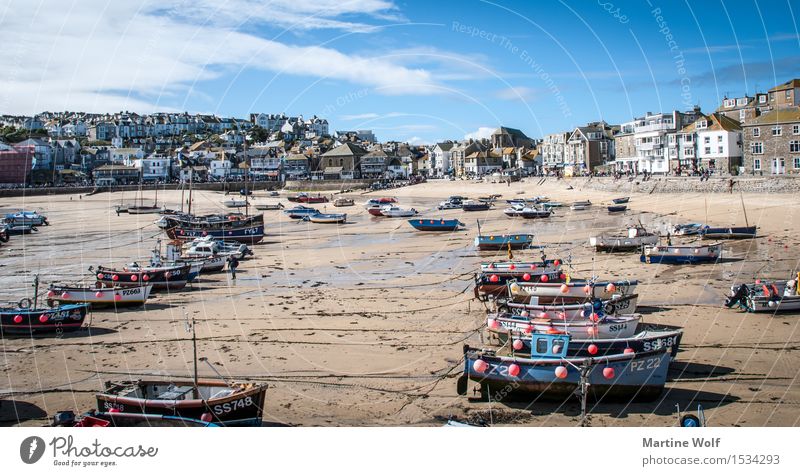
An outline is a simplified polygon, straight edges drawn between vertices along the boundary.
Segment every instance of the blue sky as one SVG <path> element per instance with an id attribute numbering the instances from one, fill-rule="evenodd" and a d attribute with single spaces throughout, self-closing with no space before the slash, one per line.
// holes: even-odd
<path id="1" fill-rule="evenodd" d="M 248 0 L 149 0 L 122 2 L 91 0 L 70 2 L 44 1 L 11 1 L 0 7 L 0 40 L 6 46 L 0 55 L 0 113 L 30 114 L 44 110 L 138 111 L 175 110 L 245 117 L 251 111 L 327 116 L 333 129 L 373 129 L 381 140 L 424 142 L 481 136 L 500 125 L 519 128 L 534 138 L 600 119 L 617 124 L 649 111 L 685 110 L 696 104 L 712 112 L 726 94 L 734 96 L 761 91 L 799 75 L 800 45 L 797 23 L 800 1 L 607 1 L 593 0 L 534 1 Z"/>

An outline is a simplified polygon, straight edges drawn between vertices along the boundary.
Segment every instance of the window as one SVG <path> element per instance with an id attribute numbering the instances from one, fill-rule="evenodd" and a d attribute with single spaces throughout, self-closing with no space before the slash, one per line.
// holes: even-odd
<path id="1" fill-rule="evenodd" d="M 707 122 L 706 120 L 702 120 L 697 123 L 697 129 L 703 129 L 707 128 Z"/>
<path id="2" fill-rule="evenodd" d="M 723 141 L 723 137 L 722 135 L 718 135 L 717 137 L 717 141 L 718 143 L 722 143 Z"/>
<path id="3" fill-rule="evenodd" d="M 710 142 L 710 137 L 704 137 L 704 144 L 709 144 Z"/>
<path id="4" fill-rule="evenodd" d="M 718 149 L 718 153 L 721 154 L 724 152 L 724 148 L 723 146 L 719 146 Z"/>
<path id="5" fill-rule="evenodd" d="M 743 97 L 745 98 L 738 98 L 736 101 L 737 105 L 745 105 L 747 102 L 747 97 Z"/>
<path id="6" fill-rule="evenodd" d="M 761 170 L 761 159 L 756 158 L 755 160 L 754 158 L 754 165 L 753 167 L 755 171 Z"/>
<path id="7" fill-rule="evenodd" d="M 751 153 L 754 154 L 763 154 L 763 143 L 759 142 L 754 142 L 752 143 L 751 144 Z"/>
<path id="8" fill-rule="evenodd" d="M 782 134 L 782 130 L 781 126 L 776 126 L 772 127 L 772 132 L 773 136 L 781 136 Z"/>
<path id="9" fill-rule="evenodd" d="M 546 354 L 548 351 L 548 343 L 547 339 L 537 339 L 536 344 L 536 353 L 541 354 Z"/>
<path id="10" fill-rule="evenodd" d="M 693 156 L 694 154 L 694 150 L 691 148 L 685 148 L 684 151 L 684 156 Z"/>
<path id="11" fill-rule="evenodd" d="M 800 140 L 794 140 L 789 142 L 789 148 L 790 152 L 800 152 Z"/>
<path id="12" fill-rule="evenodd" d="M 793 125 L 792 127 L 792 131 L 793 135 L 797 135 L 800 134 L 800 125 Z"/>
<path id="13" fill-rule="evenodd" d="M 705 154 L 710 154 L 711 152 L 711 148 L 709 147 L 705 147 Z"/>
<path id="14" fill-rule="evenodd" d="M 785 99 L 790 100 L 791 98 L 791 90 L 786 90 L 785 93 Z"/>
<path id="15" fill-rule="evenodd" d="M 760 137 L 760 128 L 756 127 L 754 128 L 753 129 L 753 137 Z"/>
<path id="16" fill-rule="evenodd" d="M 796 169 L 800 169 L 800 157 L 794 157 L 793 160 L 793 168 Z"/>

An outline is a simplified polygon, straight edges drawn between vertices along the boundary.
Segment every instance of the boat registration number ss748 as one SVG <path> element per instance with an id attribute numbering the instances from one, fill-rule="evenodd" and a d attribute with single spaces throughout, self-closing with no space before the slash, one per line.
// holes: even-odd
<path id="1" fill-rule="evenodd" d="M 213 410 L 215 415 L 222 415 L 236 410 L 240 408 L 245 408 L 253 405 L 254 403 L 252 397 L 248 397 L 229 402 L 222 404 L 214 405 Z"/>

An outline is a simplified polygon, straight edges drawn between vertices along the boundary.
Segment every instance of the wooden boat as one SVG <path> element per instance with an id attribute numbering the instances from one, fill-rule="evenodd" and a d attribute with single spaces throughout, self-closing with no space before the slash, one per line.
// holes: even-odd
<path id="1" fill-rule="evenodd" d="M 565 333 L 571 335 L 573 339 L 589 340 L 594 339 L 620 339 L 632 337 L 636 332 L 642 318 L 641 314 L 634 314 L 615 316 L 606 316 L 596 321 L 586 320 L 567 321 L 556 319 L 528 318 L 518 314 L 500 313 L 498 314 L 490 314 L 487 319 L 487 329 L 491 335 L 502 342 L 506 342 L 509 334 L 515 336 L 528 335 L 532 332 L 555 333 Z"/>
<path id="2" fill-rule="evenodd" d="M 478 235 L 475 239 L 475 246 L 481 251 L 497 250 L 516 249 L 522 249 L 531 248 L 533 245 L 534 234 L 528 234 L 522 233 L 516 234 Z"/>
<path id="3" fill-rule="evenodd" d="M 230 199 L 225 200 L 221 203 L 225 206 L 229 208 L 239 208 L 247 206 L 247 201 L 246 197 L 245 199 L 230 198 Z"/>
<path id="4" fill-rule="evenodd" d="M 337 207 L 345 207 L 354 206 L 355 203 L 353 199 L 347 198 L 336 198 L 338 199 L 334 200 L 333 205 Z"/>
<path id="5" fill-rule="evenodd" d="M 800 311 L 800 296 L 797 289 L 797 280 L 789 280 L 767 281 L 760 280 L 755 283 L 748 283 L 731 287 L 731 293 L 725 301 L 725 306 L 730 308 L 736 306 L 747 312 L 766 312 L 770 313 Z"/>
<path id="6" fill-rule="evenodd" d="M 160 268 L 144 268 L 133 271 L 124 269 L 118 270 L 101 266 L 97 266 L 97 280 L 107 286 L 134 287 L 139 287 L 144 283 L 152 285 L 152 290 L 180 290 L 186 286 L 190 269 L 189 265 L 170 267 Z"/>
<path id="7" fill-rule="evenodd" d="M 289 218 L 296 219 L 301 219 L 307 216 L 315 215 L 321 212 L 317 209 L 301 205 L 290 209 L 284 210 L 284 212 Z"/>
<path id="8" fill-rule="evenodd" d="M 465 393 L 468 379 L 480 383 L 482 393 L 491 393 L 505 389 L 503 395 L 512 394 L 532 393 L 545 398 L 571 398 L 580 387 L 584 387 L 588 398 L 597 399 L 651 400 L 662 394 L 666 379 L 670 357 L 666 347 L 648 352 L 632 352 L 586 357 L 568 357 L 568 349 L 573 345 L 568 334 L 535 334 L 530 336 L 536 343 L 528 354 L 504 355 L 496 351 L 477 349 L 464 345 L 464 375 L 459 383 L 459 393 Z M 588 386 L 581 385 L 581 374 Z"/>
<path id="9" fill-rule="evenodd" d="M 134 306 L 143 305 L 149 296 L 153 286 L 149 284 L 127 287 L 94 287 L 51 284 L 47 293 L 47 302 L 49 306 L 78 303 L 90 303 L 92 307 L 109 306 L 119 307 L 124 306 Z"/>
<path id="10" fill-rule="evenodd" d="M 469 200 L 462 203 L 462 211 L 485 211 L 491 209 L 491 202 L 485 201 L 473 201 Z"/>
<path id="11" fill-rule="evenodd" d="M 757 234 L 757 226 L 733 227 L 712 227 L 706 226 L 701 229 L 699 233 L 703 239 L 747 239 L 756 238 Z"/>
<path id="12" fill-rule="evenodd" d="M 28 307 L 6 308 L 0 308 L 0 336 L 11 334 L 26 334 L 49 333 L 72 332 L 81 329 L 90 304 L 71 304 L 45 309 L 39 308 L 35 309 Z"/>
<path id="13" fill-rule="evenodd" d="M 551 317 L 555 320 L 570 321 L 579 321 L 591 318 L 594 313 L 601 317 L 628 314 L 636 311 L 638 297 L 637 293 L 623 296 L 616 296 L 611 299 L 605 300 L 596 299 L 583 302 L 578 302 L 564 298 L 562 304 L 554 303 L 540 304 L 533 297 L 529 303 L 522 303 L 508 302 L 499 304 L 500 309 L 507 309 L 513 312 L 517 312 L 526 317 L 532 314 L 539 317 Z"/>
<path id="14" fill-rule="evenodd" d="M 212 422 L 225 425 L 248 426 L 261 425 L 267 385 L 234 383 L 230 385 L 226 382 L 213 380 L 198 380 L 197 385 L 191 380 L 162 381 L 156 380 L 106 382 L 106 389 L 96 395 L 98 410 L 125 413 L 166 415 Z"/>
<path id="15" fill-rule="evenodd" d="M 4 218 L 5 221 L 22 225 L 45 226 L 50 225 L 46 217 L 34 211 L 19 211 L 12 213 L 7 213 Z"/>
<path id="16" fill-rule="evenodd" d="M 416 215 L 418 212 L 414 208 L 408 209 L 403 209 L 399 207 L 392 205 L 386 205 L 381 208 L 380 212 L 382 216 L 394 218 L 401 217 L 408 217 Z"/>
<path id="17" fill-rule="evenodd" d="M 630 198 L 631 197 L 622 197 L 620 198 L 616 198 L 612 199 L 612 202 L 615 204 L 626 204 L 629 202 Z"/>
<path id="18" fill-rule="evenodd" d="M 526 300 L 532 297 L 558 297 L 579 298 L 610 299 L 615 295 L 625 295 L 634 294 L 638 285 L 638 280 L 599 281 L 585 280 L 571 280 L 567 283 L 551 282 L 535 282 L 515 281 L 509 283 L 509 295 L 516 300 Z"/>
<path id="19" fill-rule="evenodd" d="M 722 244 L 715 244 L 704 246 L 645 246 L 642 254 L 640 257 L 640 262 L 651 263 L 684 264 L 691 264 L 711 262 L 717 261 L 721 257 L 722 248 Z"/>
<path id="20" fill-rule="evenodd" d="M 631 251 L 640 249 L 644 245 L 653 245 L 659 243 L 659 235 L 647 231 L 644 227 L 639 226 L 637 227 L 632 227 L 627 230 L 627 235 L 601 235 L 588 238 L 590 246 L 594 247 L 596 251 L 613 252 L 620 252 Z"/>
<path id="21" fill-rule="evenodd" d="M 276 204 L 256 204 L 254 205 L 255 209 L 260 210 L 280 210 L 284 208 L 284 206 L 281 202 Z"/>
<path id="22" fill-rule="evenodd" d="M 588 321 L 583 323 L 567 323 L 563 325 L 554 322 L 554 331 L 569 333 L 575 346 L 568 351 L 569 356 L 588 357 L 594 355 L 603 355 L 623 352 L 627 347 L 635 352 L 645 352 L 666 347 L 670 348 L 671 359 L 676 358 L 683 333 L 682 327 L 641 323 L 642 315 L 634 314 L 608 318 L 596 323 Z M 514 349 L 523 352 L 530 351 L 531 333 L 542 332 L 540 333 L 554 332 L 547 323 L 538 323 L 530 324 L 522 320 L 492 314 L 487 320 L 487 328 L 490 338 L 495 339 L 500 346 L 508 345 L 509 341 L 520 340 L 521 349 Z M 595 354 L 590 354 L 588 347 L 594 343 L 597 348 Z M 587 332 L 591 328 L 591 333 Z"/>
<path id="23" fill-rule="evenodd" d="M 209 237 L 227 240 L 233 240 L 244 243 L 254 244 L 264 240 L 264 223 L 263 214 L 247 216 L 239 213 L 232 213 L 227 215 L 216 215 L 200 216 L 186 215 L 162 216 L 158 223 L 171 239 L 186 241 L 204 237 Z"/>
<path id="24" fill-rule="evenodd" d="M 618 205 L 614 206 L 608 206 L 607 208 L 609 213 L 618 213 L 623 212 L 627 210 L 627 205 Z"/>
<path id="25" fill-rule="evenodd" d="M 331 214 L 317 213 L 317 214 L 305 216 L 302 220 L 310 221 L 313 223 L 334 224 L 338 224 L 345 223 L 347 219 L 347 214 Z"/>
<path id="26" fill-rule="evenodd" d="M 490 297 L 496 297 L 507 296 L 509 283 L 520 281 L 525 282 L 563 282 L 567 276 L 562 272 L 560 260 L 549 260 L 540 262 L 522 262 L 516 261 L 481 263 L 481 272 L 475 276 L 475 283 L 474 292 L 476 299 L 485 300 Z"/>
<path id="27" fill-rule="evenodd" d="M 89 412 L 78 417 L 71 411 L 61 411 L 54 416 L 52 427 L 71 427 L 75 428 L 92 427 L 191 427 L 218 427 L 221 425 L 211 422 L 207 422 L 200 420 L 167 415 L 126 413 L 114 412 Z"/>
<path id="28" fill-rule="evenodd" d="M 408 220 L 408 222 L 411 226 L 420 231 L 455 231 L 464 226 L 466 226 L 457 219 L 449 219 L 447 220 L 441 218 L 437 219 L 416 219 Z"/>
<path id="29" fill-rule="evenodd" d="M 671 230 L 672 234 L 678 236 L 687 236 L 700 234 L 701 230 L 706 226 L 699 223 L 690 223 L 688 224 L 682 224 L 674 225 Z"/>

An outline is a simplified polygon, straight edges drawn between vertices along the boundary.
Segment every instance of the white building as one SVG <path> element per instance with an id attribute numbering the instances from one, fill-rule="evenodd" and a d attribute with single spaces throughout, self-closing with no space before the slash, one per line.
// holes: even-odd
<path id="1" fill-rule="evenodd" d="M 676 111 L 669 113 L 648 113 L 643 117 L 634 120 L 634 141 L 637 159 L 633 171 L 665 174 L 670 172 L 670 166 L 669 138 L 671 134 L 675 134 L 686 125 L 694 122 L 698 117 L 703 116 L 698 106 L 692 111 L 683 113 Z M 677 135 L 676 141 L 673 145 L 677 153 L 676 159 L 683 147 Z"/>
<path id="2" fill-rule="evenodd" d="M 561 133 L 549 134 L 544 137 L 539 147 L 542 161 L 542 166 L 547 170 L 563 169 L 566 162 L 566 145 L 570 135 L 567 131 Z"/>
<path id="3" fill-rule="evenodd" d="M 726 173 L 736 170 L 742 165 L 743 152 L 742 143 L 742 128 L 739 122 L 721 113 L 715 113 L 700 118 L 687 128 L 693 127 L 696 134 L 697 156 L 699 165 L 705 169 Z"/>
<path id="4" fill-rule="evenodd" d="M 133 161 L 144 158 L 144 151 L 140 148 L 112 148 L 109 153 L 111 162 L 115 164 L 123 164 L 131 167 Z"/>
<path id="5" fill-rule="evenodd" d="M 441 143 L 437 143 L 429 152 L 429 173 L 435 176 L 441 176 L 449 174 L 451 170 L 451 149 L 456 145 L 452 142 L 443 142 Z"/>
<path id="6" fill-rule="evenodd" d="M 216 159 L 209 162 L 209 175 L 219 179 L 225 178 L 231 174 L 232 164 L 231 160 L 223 159 Z"/>
<path id="7" fill-rule="evenodd" d="M 138 169 L 143 180 L 148 181 L 166 181 L 170 178 L 171 162 L 169 157 L 157 154 L 153 154 L 145 158 L 137 159 L 133 160 L 131 164 L 125 164 L 130 165 Z"/>

